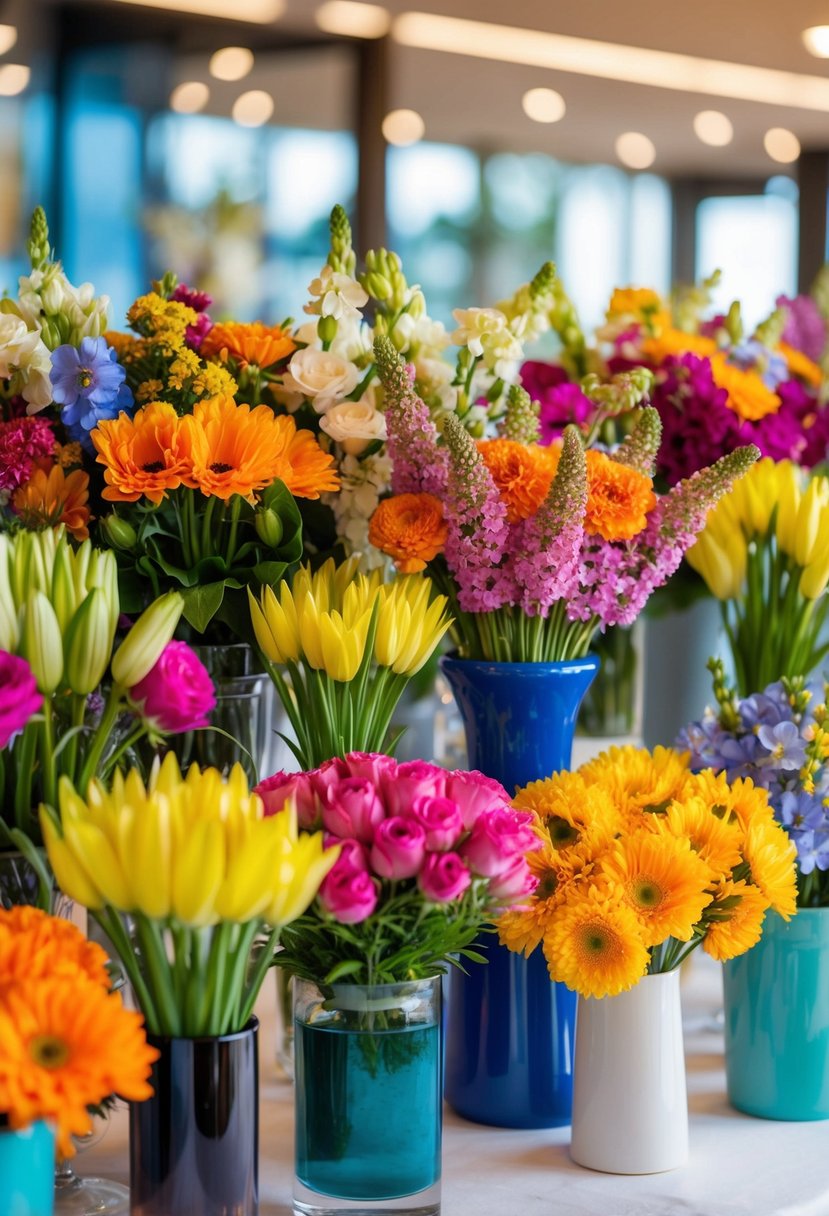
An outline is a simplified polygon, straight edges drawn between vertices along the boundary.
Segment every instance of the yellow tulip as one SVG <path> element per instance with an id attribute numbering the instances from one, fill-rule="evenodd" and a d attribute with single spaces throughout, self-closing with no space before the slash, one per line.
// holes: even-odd
<path id="1" fill-rule="evenodd" d="M 92 910 L 97 910 L 104 906 L 104 898 L 97 886 L 77 860 L 76 856 L 63 839 L 53 821 L 47 807 L 40 805 L 40 819 L 41 829 L 51 868 L 59 887 L 71 899 L 80 905 Z"/>
<path id="2" fill-rule="evenodd" d="M 794 551 L 793 555 L 798 565 L 805 567 L 809 564 L 818 543 L 829 535 L 829 484 L 825 478 L 815 477 L 810 482 L 804 494 L 797 514 Z"/>
<path id="3" fill-rule="evenodd" d="M 712 594 L 720 600 L 731 599 L 739 594 L 745 575 L 747 554 L 745 542 L 739 533 L 734 533 L 730 549 L 721 539 L 714 536 L 706 527 L 686 555 L 688 562 L 703 578 Z"/>
<path id="4" fill-rule="evenodd" d="M 308 592 L 297 606 L 298 627 L 302 653 L 309 665 L 316 670 L 325 669 L 325 662 L 321 641 L 321 619 L 322 613 L 313 594 Z"/>
<path id="5" fill-rule="evenodd" d="M 428 580 L 413 577 L 397 579 L 393 584 L 382 588 L 375 641 L 375 656 L 379 665 L 389 667 L 398 674 L 411 676 L 421 669 L 452 622 L 445 612 L 447 598 L 439 595 L 429 604 L 430 586 Z"/>
<path id="6" fill-rule="evenodd" d="M 297 662 L 300 652 L 299 634 L 295 604 L 287 584 L 282 584 L 279 600 L 270 586 L 263 588 L 259 603 L 248 588 L 248 595 L 252 622 L 257 640 L 263 652 L 270 661 L 276 663 Z"/>
<path id="7" fill-rule="evenodd" d="M 806 599 L 815 600 L 823 594 L 829 582 L 829 538 L 825 538 L 821 545 L 813 553 L 809 564 L 803 569 L 799 583 L 799 591 Z"/>
<path id="8" fill-rule="evenodd" d="M 282 879 L 275 896 L 265 911 L 266 920 L 273 927 L 280 927 L 294 920 L 305 912 L 315 897 L 322 882 L 336 861 L 340 851 L 339 846 L 324 850 L 322 834 L 314 833 L 287 840 L 283 844 L 279 867 Z M 279 817 L 286 817 L 284 810 Z M 301 864 L 297 864 L 297 858 L 301 858 Z"/>
<path id="9" fill-rule="evenodd" d="M 225 834 L 219 821 L 203 821 L 194 823 L 180 842 L 176 851 L 171 878 L 172 915 L 181 922 L 195 927 L 202 927 L 217 922 L 216 901 L 226 869 Z"/>
<path id="10" fill-rule="evenodd" d="M 323 660 L 322 667 L 330 678 L 338 682 L 347 683 L 354 679 L 363 660 L 371 618 L 371 610 L 367 609 L 360 619 L 349 622 L 345 621 L 339 612 L 334 611 L 322 614 L 319 621 L 319 639 Z"/>
<path id="11" fill-rule="evenodd" d="M 802 496 L 797 466 L 789 461 L 782 461 L 778 467 L 777 507 L 776 533 L 778 545 L 781 551 L 791 556 L 794 556 L 797 534 L 797 518 Z"/>

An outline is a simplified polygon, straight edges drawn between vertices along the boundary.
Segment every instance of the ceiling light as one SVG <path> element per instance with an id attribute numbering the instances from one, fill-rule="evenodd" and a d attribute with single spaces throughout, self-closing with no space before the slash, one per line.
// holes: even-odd
<path id="1" fill-rule="evenodd" d="M 522 99 L 522 107 L 526 115 L 532 120 L 542 123 L 554 123 L 560 120 L 565 114 L 566 107 L 563 97 L 557 92 L 549 88 L 540 87 L 527 90 Z"/>
<path id="2" fill-rule="evenodd" d="M 392 19 L 387 9 L 378 5 L 353 2 L 353 0 L 329 0 L 317 9 L 315 16 L 317 26 L 325 32 L 365 39 L 380 38 L 388 34 Z"/>
<path id="3" fill-rule="evenodd" d="M 0 24 L 0 55 L 7 53 L 15 44 L 17 40 L 17 30 L 15 26 L 11 25 Z"/>
<path id="4" fill-rule="evenodd" d="M 236 100 L 232 108 L 232 118 L 241 125 L 249 127 L 257 127 L 265 124 L 273 114 L 274 108 L 274 101 L 270 94 L 261 90 L 250 90 L 240 95 Z"/>
<path id="5" fill-rule="evenodd" d="M 733 140 L 733 126 L 729 118 L 723 113 L 713 110 L 705 110 L 696 114 L 693 120 L 693 129 L 699 140 L 705 144 L 715 147 L 727 146 Z"/>
<path id="6" fill-rule="evenodd" d="M 628 132 L 618 136 L 615 142 L 615 150 L 620 161 L 629 168 L 637 170 L 644 170 L 654 163 L 656 151 L 654 144 L 646 135 L 636 132 Z"/>
<path id="7" fill-rule="evenodd" d="M 775 127 L 768 130 L 764 137 L 764 147 L 770 158 L 780 163 L 788 164 L 797 160 L 800 155 L 801 149 L 800 141 L 794 133 L 784 128 Z"/>
<path id="8" fill-rule="evenodd" d="M 285 9 L 285 0 L 118 0 L 122 3 L 137 4 L 146 7 L 263 24 L 267 24 L 276 20 L 282 15 Z"/>
<path id="9" fill-rule="evenodd" d="M 425 130 L 425 124 L 423 118 L 415 111 L 408 109 L 398 109 L 388 113 L 382 123 L 382 133 L 388 143 L 398 146 L 406 146 L 416 143 L 423 137 Z"/>
<path id="10" fill-rule="evenodd" d="M 806 49 L 813 55 L 820 58 L 829 58 L 829 25 L 818 25 L 804 30 L 801 36 Z"/>
<path id="11" fill-rule="evenodd" d="M 202 81 L 188 81 L 180 84 L 172 90 L 169 100 L 169 106 L 174 111 L 187 114 L 200 112 L 209 101 L 209 87 Z"/>
<path id="12" fill-rule="evenodd" d="M 210 74 L 221 81 L 239 81 L 251 72 L 254 62 L 254 55 L 250 49 L 241 47 L 226 47 L 215 52 L 211 57 L 209 63 Z"/>
<path id="13" fill-rule="evenodd" d="M 29 66 L 16 64 L 5 64 L 0 67 L 0 96 L 14 96 L 24 91 L 30 80 L 31 72 Z"/>
<path id="14" fill-rule="evenodd" d="M 394 19 L 392 36 L 403 45 L 549 69 L 686 92 L 739 99 L 829 113 L 829 79 L 816 76 L 556 34 L 533 29 L 500 25 L 419 12 L 407 12 Z"/>

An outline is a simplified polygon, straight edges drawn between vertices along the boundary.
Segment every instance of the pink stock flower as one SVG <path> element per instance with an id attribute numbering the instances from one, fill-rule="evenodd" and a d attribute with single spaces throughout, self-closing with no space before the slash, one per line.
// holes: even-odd
<path id="1" fill-rule="evenodd" d="M 190 647 L 184 642 L 173 641 L 167 644 L 155 665 L 145 677 L 130 690 L 130 698 L 154 728 L 164 733 L 176 734 L 207 726 L 209 714 L 216 705 L 215 691 L 207 670 Z"/>
<path id="2" fill-rule="evenodd" d="M 348 754 L 342 762 L 346 768 L 348 776 L 356 778 L 362 778 L 371 782 L 377 789 L 381 789 L 385 778 L 393 775 L 397 767 L 396 761 L 391 757 L 383 754 L 375 753 L 352 752 Z"/>
<path id="3" fill-rule="evenodd" d="M 413 389 L 413 370 L 404 365 L 389 338 L 380 337 L 375 340 L 375 356 L 385 395 L 385 416 L 387 428 L 387 451 L 393 463 L 392 488 L 395 493 L 430 493 L 440 498 L 445 495 L 447 474 L 447 454 L 438 444 L 438 433 L 428 408 Z"/>
<path id="4" fill-rule="evenodd" d="M 454 847 L 463 832 L 464 826 L 459 805 L 446 797 L 422 796 L 415 799 L 404 816 L 419 824 L 424 829 L 426 849 L 431 852 L 444 852 Z"/>
<path id="5" fill-rule="evenodd" d="M 471 884 L 472 878 L 469 870 L 460 856 L 456 852 L 432 853 L 427 857 L 422 870 L 418 877 L 418 884 L 424 896 L 428 900 L 440 903 L 449 903 L 461 897 Z"/>
<path id="6" fill-rule="evenodd" d="M 498 808 L 509 808 L 511 800 L 509 794 L 500 783 L 476 770 L 466 771 L 460 770 L 449 773 L 446 784 L 446 796 L 458 805 L 462 817 L 463 825 L 466 830 L 471 830 L 480 814 Z"/>
<path id="7" fill-rule="evenodd" d="M 539 880 L 531 871 L 525 857 L 521 855 L 516 857 L 504 871 L 491 880 L 488 886 L 488 891 L 491 898 L 504 905 L 511 906 L 519 904 L 536 889 Z"/>
<path id="8" fill-rule="evenodd" d="M 319 892 L 319 899 L 324 909 L 342 924 L 354 924 L 362 922 L 372 914 L 376 907 L 379 896 L 377 885 L 367 871 L 352 868 L 340 857 L 323 882 Z"/>
<path id="9" fill-rule="evenodd" d="M 37 688 L 35 678 L 28 663 L 25 659 L 0 650 L 0 749 L 5 748 L 12 737 L 22 730 L 30 718 L 41 709 L 43 699 Z"/>
<path id="10" fill-rule="evenodd" d="M 355 838 L 368 844 L 373 840 L 375 827 L 385 819 L 385 810 L 372 783 L 368 780 L 355 777 L 347 777 L 328 787 L 322 806 L 322 821 L 326 830 L 336 836 L 344 838 Z"/>
<path id="11" fill-rule="evenodd" d="M 297 811 L 297 819 L 299 827 L 306 830 L 313 830 L 318 824 L 320 809 L 309 774 L 303 773 L 291 773 L 280 771 L 259 783 L 254 790 L 263 801 L 265 815 L 270 816 L 281 811 L 289 798 L 293 801 Z"/>
<path id="12" fill-rule="evenodd" d="M 381 823 L 376 830 L 371 851 L 371 865 L 375 872 L 382 877 L 396 881 L 412 877 L 417 874 L 423 864 L 426 846 L 426 832 L 418 822 L 393 815 Z"/>
<path id="13" fill-rule="evenodd" d="M 501 808 L 479 816 L 470 835 L 461 848 L 462 856 L 476 874 L 489 878 L 500 876 L 511 867 L 516 857 L 539 847 L 540 841 L 530 826 L 532 814 Z"/>
<path id="14" fill-rule="evenodd" d="M 383 793 L 388 815 L 404 815 L 415 799 L 424 796 L 441 797 L 445 794 L 447 771 L 433 764 L 420 760 L 401 763 L 393 773 L 389 773 L 383 783 Z"/>

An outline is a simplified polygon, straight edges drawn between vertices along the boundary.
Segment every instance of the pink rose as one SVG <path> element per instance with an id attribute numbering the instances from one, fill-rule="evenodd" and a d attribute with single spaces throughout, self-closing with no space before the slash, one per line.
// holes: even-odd
<path id="1" fill-rule="evenodd" d="M 189 646 L 185 642 L 172 641 L 165 647 L 155 665 L 144 678 L 130 689 L 130 699 L 154 728 L 164 733 L 176 734 L 207 726 L 209 713 L 214 709 L 216 702 L 214 687 L 206 669 Z"/>
<path id="2" fill-rule="evenodd" d="M 309 774 L 305 773 L 291 773 L 280 771 L 259 783 L 254 790 L 263 801 L 265 815 L 270 816 L 281 811 L 288 799 L 292 799 L 296 807 L 299 827 L 308 830 L 318 826 L 319 814 L 319 806 Z"/>
<path id="3" fill-rule="evenodd" d="M 314 790 L 321 803 L 325 801 L 325 797 L 330 787 L 350 775 L 342 759 L 337 757 L 325 762 L 318 768 L 311 771 L 308 775 Z"/>
<path id="4" fill-rule="evenodd" d="M 395 816 L 384 820 L 376 829 L 371 854 L 371 864 L 375 872 L 385 878 L 395 880 L 410 878 L 417 874 L 423 864 L 426 845 L 426 833 L 421 825 L 410 819 Z"/>
<path id="5" fill-rule="evenodd" d="M 479 815 L 469 836 L 460 851 L 474 872 L 486 877 L 500 876 L 508 869 L 514 858 L 539 847 L 541 841 L 529 825 L 532 821 L 532 814 L 505 808 L 499 808 Z"/>
<path id="6" fill-rule="evenodd" d="M 11 738 L 24 728 L 29 719 L 42 707 L 43 699 L 37 688 L 35 678 L 26 659 L 11 654 L 5 651 L 0 651 L 0 749 L 5 748 Z"/>
<path id="7" fill-rule="evenodd" d="M 353 837 L 368 843 L 372 842 L 375 827 L 385 819 L 385 810 L 376 790 L 370 781 L 361 778 L 347 777 L 329 787 L 323 800 L 322 813 L 323 825 L 327 831 L 344 838 Z"/>
<path id="8" fill-rule="evenodd" d="M 532 893 L 538 885 L 538 879 L 531 871 L 525 857 L 520 855 L 515 857 L 506 869 L 489 882 L 488 887 L 489 895 L 500 903 L 508 906 L 520 905 L 524 898 Z"/>
<path id="9" fill-rule="evenodd" d="M 321 885 L 319 898 L 323 908 L 343 924 L 355 924 L 365 920 L 373 913 L 378 901 L 378 891 L 376 883 L 367 871 L 350 868 L 348 865 L 342 866 L 340 857 Z"/>
<path id="10" fill-rule="evenodd" d="M 393 777 L 397 767 L 397 763 L 393 758 L 386 755 L 375 753 L 353 752 L 348 754 L 342 762 L 347 770 L 348 776 L 369 780 L 379 791 L 382 787 L 384 777 Z"/>
<path id="11" fill-rule="evenodd" d="M 505 788 L 498 782 L 473 769 L 472 771 L 457 771 L 449 773 L 446 785 L 446 795 L 458 804 L 463 820 L 464 827 L 469 831 L 482 811 L 494 809 L 498 807 L 509 807 L 511 800 Z"/>
<path id="12" fill-rule="evenodd" d="M 426 836 L 426 847 L 428 851 L 443 852 L 452 848 L 458 841 L 463 831 L 463 823 L 460 810 L 455 802 L 445 797 L 426 797 L 417 797 L 403 816 L 420 824 L 424 829 Z"/>
<path id="13" fill-rule="evenodd" d="M 454 852 L 429 854 L 418 878 L 418 884 L 426 900 L 442 903 L 450 902 L 459 898 L 470 886 L 472 879 L 470 872 L 459 855 Z"/>
<path id="14" fill-rule="evenodd" d="M 420 760 L 399 764 L 394 773 L 387 775 L 383 785 L 383 789 L 388 815 L 400 815 L 405 813 L 417 797 L 425 796 L 442 797 L 445 793 L 447 771 L 437 766 Z"/>
<path id="15" fill-rule="evenodd" d="M 342 839 L 334 835 L 324 834 L 324 845 L 326 849 L 338 846 L 341 850 L 334 868 L 338 867 L 344 870 L 359 871 L 369 871 L 369 858 L 368 851 L 364 845 L 355 839 Z"/>

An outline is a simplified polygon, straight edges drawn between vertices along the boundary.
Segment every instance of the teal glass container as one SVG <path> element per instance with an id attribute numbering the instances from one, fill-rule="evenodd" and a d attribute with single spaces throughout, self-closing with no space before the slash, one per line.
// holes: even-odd
<path id="1" fill-rule="evenodd" d="M 54 1208 L 55 1138 L 54 1130 L 43 1121 L 38 1121 L 18 1131 L 0 1127 L 0 1212 L 7 1216 L 52 1216 Z"/>
<path id="2" fill-rule="evenodd" d="M 829 909 L 800 909 L 789 923 L 773 912 L 767 913 L 761 941 L 745 954 L 724 965 L 725 1038 L 728 1097 L 733 1106 L 747 1114 L 777 1120 L 806 1121 L 829 1118 Z"/>

